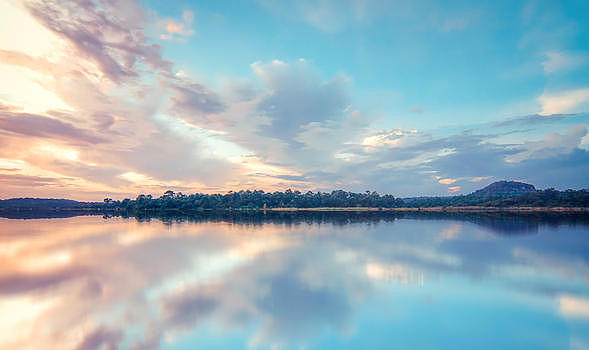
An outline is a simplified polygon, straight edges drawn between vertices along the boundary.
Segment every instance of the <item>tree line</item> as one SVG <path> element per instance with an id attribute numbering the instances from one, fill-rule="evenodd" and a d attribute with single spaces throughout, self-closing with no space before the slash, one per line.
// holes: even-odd
<path id="1" fill-rule="evenodd" d="M 133 200 L 127 198 L 122 201 L 114 201 L 108 198 L 104 199 L 104 205 L 109 208 L 134 211 L 153 210 L 168 210 L 172 209 L 183 210 L 216 209 L 252 209 L 337 207 L 370 207 L 393 208 L 402 206 L 403 200 L 392 195 L 381 195 L 376 192 L 367 191 L 363 193 L 356 193 L 337 190 L 330 193 L 322 192 L 305 192 L 289 190 L 282 192 L 265 192 L 261 190 L 251 190 L 235 192 L 231 191 L 225 194 L 208 194 L 198 193 L 186 195 L 180 192 L 176 193 L 170 190 L 165 192 L 162 196 L 155 198 L 151 195 L 141 194 Z"/>
<path id="2" fill-rule="evenodd" d="M 339 190 L 328 192 L 304 192 L 289 190 L 282 192 L 265 192 L 261 190 L 230 192 L 223 194 L 208 194 L 198 193 L 190 194 L 176 193 L 170 190 L 159 197 L 154 197 L 149 194 L 142 194 L 133 199 L 128 198 L 121 201 L 117 201 L 107 198 L 100 205 L 107 209 L 127 211 L 156 211 L 177 210 L 184 211 L 218 209 L 222 210 L 233 209 L 311 208 L 325 207 L 340 208 L 368 207 L 377 208 L 394 208 L 407 207 L 414 208 L 476 206 L 483 207 L 512 207 L 516 206 L 537 207 L 589 207 L 589 190 L 572 190 L 560 191 L 553 189 L 542 190 L 518 194 L 486 195 L 471 194 L 467 195 L 440 197 L 423 197 L 402 199 L 389 194 L 382 195 L 375 192 L 356 193 Z"/>
<path id="3" fill-rule="evenodd" d="M 463 195 L 443 197 L 430 197 L 408 198 L 404 199 L 405 206 L 414 208 L 427 207 L 453 207 L 468 206 L 493 207 L 589 207 L 589 191 L 585 189 L 579 190 L 574 190 L 570 189 L 563 191 L 559 191 L 552 188 L 547 189 L 515 194 L 503 194 L 493 195 L 491 194 L 479 195 L 475 193 L 467 195 Z"/>

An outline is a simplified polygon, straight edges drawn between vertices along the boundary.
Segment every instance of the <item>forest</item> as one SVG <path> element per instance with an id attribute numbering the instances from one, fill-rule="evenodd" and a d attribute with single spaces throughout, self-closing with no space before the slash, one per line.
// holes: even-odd
<path id="1" fill-rule="evenodd" d="M 61 199 L 16 198 L 0 201 L 0 211 L 20 210 L 41 211 L 66 209 L 70 210 L 113 211 L 134 213 L 175 211 L 180 212 L 191 212 L 205 210 L 252 210 L 286 208 L 419 208 L 446 207 L 492 207 L 496 208 L 515 207 L 548 207 L 589 208 L 589 189 L 559 191 L 551 188 L 543 190 L 536 190 L 519 193 L 493 193 L 477 191 L 471 194 L 454 196 L 401 198 L 391 195 L 368 191 L 359 193 L 337 190 L 330 192 L 303 192 L 292 190 L 269 192 L 254 190 L 231 191 L 226 193 L 206 194 L 202 193 L 186 194 L 169 190 L 157 198 L 150 194 L 140 194 L 134 199 L 114 200 L 106 197 L 102 202 L 83 202 Z"/>
<path id="2" fill-rule="evenodd" d="M 440 197 L 399 198 L 389 194 L 381 195 L 376 192 L 357 193 L 340 190 L 329 192 L 304 192 L 289 190 L 282 192 L 266 192 L 259 190 L 249 191 L 229 192 L 225 194 L 206 194 L 198 193 L 186 195 L 180 192 L 167 191 L 162 196 L 155 198 L 151 195 L 142 194 L 133 199 L 125 199 L 121 201 L 116 201 L 106 198 L 102 204 L 105 208 L 126 211 L 145 211 L 178 210 L 183 211 L 213 209 L 251 209 L 294 208 L 350 208 L 359 207 L 382 208 L 404 208 L 453 207 L 473 206 L 482 207 L 589 207 L 589 190 L 572 190 L 560 191 L 553 189 L 547 189 L 530 192 L 514 194 L 492 194 L 480 195 L 475 193 L 467 195 Z"/>

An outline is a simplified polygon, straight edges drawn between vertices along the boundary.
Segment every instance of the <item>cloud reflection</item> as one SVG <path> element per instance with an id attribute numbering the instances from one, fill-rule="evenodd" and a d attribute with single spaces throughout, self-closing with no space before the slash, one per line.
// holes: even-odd
<path id="1" fill-rule="evenodd" d="M 25 220 L 2 219 L 0 289 L 2 310 L 18 310 L 21 317 L 15 320 L 0 316 L 0 327 L 11 332 L 0 337 L 0 348 L 23 349 L 165 349 L 174 347 L 175 342 L 195 334 L 203 334 L 203 344 L 226 332 L 245 332 L 242 345 L 254 348 L 307 347 L 326 334 L 334 334 L 343 338 L 362 336 L 358 327 L 358 316 L 375 298 L 406 293 L 420 298 L 423 292 L 432 293 L 441 279 L 452 277 L 467 281 L 476 280 L 499 285 L 496 294 L 508 290 L 526 295 L 529 300 L 542 298 L 559 305 L 552 317 L 562 317 L 566 320 L 587 319 L 587 294 L 589 281 L 583 277 L 589 265 L 588 247 L 581 238 L 587 226 L 538 226 L 539 235 L 508 236 L 491 234 L 493 225 L 479 225 L 449 217 L 418 221 L 411 217 L 361 218 L 340 214 L 331 220 L 321 214 L 320 218 L 289 218 L 282 214 L 273 221 L 251 223 L 221 219 L 181 222 L 167 219 L 144 221 L 134 219 L 90 217 Z M 461 282 L 445 286 L 459 295 L 469 289 Z M 392 298 L 395 309 L 404 310 L 404 306 Z M 526 307 L 537 307 L 531 301 Z"/>

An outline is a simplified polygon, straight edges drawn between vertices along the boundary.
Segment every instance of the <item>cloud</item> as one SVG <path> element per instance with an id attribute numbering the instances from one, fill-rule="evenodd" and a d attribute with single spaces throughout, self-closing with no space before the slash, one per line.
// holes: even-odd
<path id="1" fill-rule="evenodd" d="M 165 19 L 159 21 L 159 26 L 165 30 L 165 33 L 160 34 L 160 39 L 167 40 L 179 39 L 179 37 L 186 37 L 194 35 L 195 31 L 190 27 L 194 19 L 194 13 L 188 10 L 184 10 L 182 14 L 182 22 L 179 22 L 173 19 Z"/>
<path id="2" fill-rule="evenodd" d="M 307 60 L 286 61 L 276 60 L 252 63 L 250 77 L 228 78 L 215 85 L 210 85 L 174 68 L 144 32 L 151 19 L 158 20 L 157 14 L 150 14 L 133 2 L 115 6 L 110 1 L 84 2 L 31 1 L 24 7 L 59 43 L 51 55 L 35 55 L 6 49 L 0 52 L 0 61 L 12 69 L 36 73 L 31 82 L 52 93 L 66 108 L 53 107 L 32 113 L 25 104 L 7 99 L 0 108 L 0 156 L 9 162 L 22 161 L 23 165 L 9 174 L 41 179 L 30 184 L 47 184 L 40 188 L 30 187 L 27 193 L 37 190 L 42 193 L 73 193 L 74 183 L 89 198 L 107 193 L 134 197 L 138 192 L 159 191 L 167 185 L 192 191 L 219 190 L 242 188 L 283 189 L 291 186 L 304 190 L 373 190 L 400 195 L 459 193 L 476 189 L 482 180 L 512 177 L 534 181 L 539 185 L 554 185 L 545 173 L 554 174 L 555 168 L 539 171 L 541 165 L 559 161 L 561 175 L 553 178 L 568 179 L 567 185 L 587 186 L 587 181 L 581 178 L 586 152 L 579 148 L 586 136 L 580 126 L 567 132 L 571 123 L 587 125 L 586 115 L 552 115 L 519 117 L 487 124 L 450 129 L 419 130 L 404 126 L 393 116 L 373 115 L 357 107 L 353 94 L 353 80 L 342 74 L 324 76 Z M 343 4 L 328 27 L 343 31 L 347 25 L 363 24 L 382 15 L 373 10 L 389 4 L 351 1 Z M 583 88 L 540 97 L 544 113 L 581 109 L 589 99 Z M 180 38 L 194 21 L 194 14 L 188 11 L 179 19 L 172 19 L 158 28 Z M 441 13 L 427 18 L 433 28 L 452 16 Z M 6 193 L 21 191 L 23 182 L 14 177 Z M 294 11 L 311 11 L 310 3 L 290 4 Z M 327 1 L 322 3 L 316 14 L 339 3 Z M 553 56 L 553 70 L 559 57 Z"/>
<path id="3" fill-rule="evenodd" d="M 175 93 L 171 95 L 170 100 L 171 104 L 170 111 L 171 114 L 180 118 L 199 123 L 199 121 L 205 119 L 212 114 L 217 114 L 225 110 L 226 106 L 215 93 L 207 89 L 207 87 L 201 84 L 188 81 L 178 84 L 172 84 L 171 87 Z"/>
<path id="4" fill-rule="evenodd" d="M 60 181 L 61 180 L 49 177 L 43 177 L 31 176 L 16 174 L 0 174 L 0 178 L 6 186 L 21 186 L 25 187 L 34 186 L 59 185 Z M 12 169 L 8 171 L 17 171 L 20 169 Z M 6 168 L 1 170 L 6 171 Z"/>
<path id="5" fill-rule="evenodd" d="M 460 192 L 461 188 L 461 186 L 450 186 L 452 187 L 448 187 L 448 192 L 451 193 L 456 193 Z"/>
<path id="6" fill-rule="evenodd" d="M 226 186 L 226 180 L 238 183 L 241 175 L 240 165 L 229 161 L 226 154 L 240 152 L 235 145 L 219 139 L 218 134 L 199 128 L 205 119 L 225 111 L 226 105 L 219 96 L 204 84 L 172 74 L 172 64 L 160 55 L 159 45 L 150 42 L 144 31 L 149 15 L 135 2 L 114 5 L 107 1 L 88 2 L 76 1 L 66 3 L 29 1 L 24 7 L 58 43 L 51 55 L 35 57 L 23 52 L 0 50 L 0 60 L 8 67 L 36 73 L 33 83 L 50 92 L 68 108 L 29 113 L 28 102 L 24 106 L 18 101 L 0 101 L 0 143 L 3 147 L 2 156 L 15 160 L 24 160 L 26 165 L 16 175 L 56 180 L 36 189 L 38 193 L 63 196 L 66 192 L 78 195 L 85 192 L 87 199 L 107 193 L 135 196 L 139 191 L 160 191 L 163 185 L 194 189 L 211 186 Z M 129 182 L 119 175 L 127 173 L 141 174 L 151 180 L 147 183 Z M 18 187 L 4 189 L 8 193 L 31 193 L 22 189 L 23 181 L 11 184 Z M 185 10 L 182 21 L 193 22 L 194 14 Z M 171 117 L 182 121 L 176 124 Z"/>
<path id="7" fill-rule="evenodd" d="M 329 80 L 323 80 L 308 62 L 302 59 L 294 62 L 284 62 L 277 60 L 265 63 L 257 62 L 250 66 L 262 85 L 257 96 L 243 99 L 226 111 L 210 118 L 211 127 L 220 128 L 227 133 L 223 137 L 254 153 L 270 166 L 287 167 L 296 172 L 329 169 L 334 163 L 336 154 L 344 153 L 348 143 L 354 140 L 360 141 L 360 134 L 367 125 L 367 121 L 362 114 L 350 107 L 348 92 L 348 78 L 338 75 Z"/>
<path id="8" fill-rule="evenodd" d="M 289 137 L 290 140 L 299 131 L 301 126 L 313 122 L 321 122 L 327 120 L 337 121 L 343 118 L 345 109 L 348 105 L 347 86 L 347 79 L 340 75 L 329 81 L 323 81 L 306 61 L 299 61 L 291 63 L 287 63 L 276 60 L 266 64 L 259 62 L 252 64 L 253 71 L 261 79 L 269 93 L 261 102 L 257 110 L 270 119 L 269 132 L 282 138 Z"/>
<path id="9" fill-rule="evenodd" d="M 582 318 L 589 319 L 589 299 L 572 295 L 561 295 L 558 300 L 559 302 L 559 311 L 563 316 L 573 318 Z"/>
<path id="10" fill-rule="evenodd" d="M 522 147 L 524 150 L 513 155 L 507 156 L 506 160 L 513 163 L 520 162 L 525 159 L 534 159 L 555 157 L 564 154 L 569 154 L 580 145 L 583 138 L 587 133 L 587 127 L 583 123 L 570 128 L 565 136 L 557 133 L 552 133 L 548 135 L 541 141 L 532 141 L 524 142 Z"/>
<path id="11" fill-rule="evenodd" d="M 129 78 L 138 76 L 136 69 L 141 62 L 155 69 L 170 70 L 171 63 L 163 59 L 160 54 L 160 47 L 156 44 L 148 44 L 142 33 L 142 22 L 145 17 L 143 9 L 137 4 L 133 2 L 128 2 L 123 6 L 115 5 L 105 2 L 72 1 L 67 3 L 51 1 L 27 1 L 25 4 L 31 14 L 41 23 L 60 37 L 68 40 L 81 53 L 99 65 L 102 72 L 110 79 L 116 82 Z"/>
<path id="12" fill-rule="evenodd" d="M 390 129 L 388 130 L 384 130 L 376 134 L 366 137 L 362 141 L 362 145 L 376 148 L 381 147 L 388 147 L 390 148 L 402 146 L 406 146 L 412 141 L 411 136 L 415 136 L 419 133 L 414 129 L 409 130 L 397 129 Z"/>
<path id="13" fill-rule="evenodd" d="M 579 66 L 584 64 L 589 61 L 589 56 L 581 54 L 573 54 L 556 51 L 550 51 L 545 54 L 546 60 L 542 62 L 543 67 L 546 74 L 551 74 L 568 71 L 573 69 Z"/>
<path id="14" fill-rule="evenodd" d="M 538 102 L 541 104 L 542 110 L 541 114 L 546 115 L 574 112 L 579 110 L 581 108 L 586 108 L 589 101 L 589 88 L 578 88 L 580 89 L 570 90 L 558 93 L 544 93 L 538 98 Z"/>
<path id="15" fill-rule="evenodd" d="M 0 111 L 0 130 L 2 130 L 26 136 L 49 138 L 58 138 L 67 140 L 78 143 L 87 143 L 94 144 L 106 142 L 104 138 L 95 135 L 90 131 L 80 129 L 68 123 L 49 117 L 24 113 L 6 112 Z"/>
<path id="16" fill-rule="evenodd" d="M 561 130 L 565 125 L 569 130 L 561 134 L 555 133 L 545 134 L 543 141 L 519 141 L 522 143 L 500 143 L 502 132 L 495 133 L 503 128 L 491 125 L 477 129 L 477 133 L 468 129 L 462 133 L 440 136 L 419 132 L 395 135 L 395 147 L 364 148 L 352 148 L 356 162 L 349 162 L 338 169 L 337 175 L 333 174 L 329 181 L 337 183 L 346 183 L 347 188 L 361 190 L 370 184 L 369 188 L 402 196 L 412 196 L 422 194 L 445 194 L 448 189 L 445 185 L 453 185 L 453 191 L 468 193 L 481 187 L 481 181 L 491 179 L 519 179 L 535 184 L 540 188 L 564 186 L 558 184 L 566 183 L 577 188 L 587 187 L 587 181 L 582 180 L 580 174 L 586 171 L 585 158 L 589 153 L 579 148 L 581 140 L 586 134 L 585 124 L 578 124 L 572 127 L 567 124 L 572 117 L 563 118 L 557 117 L 549 117 L 548 125 L 558 125 L 562 123 Z M 541 123 L 532 124 L 527 123 L 527 128 L 507 134 L 512 139 L 519 139 L 519 133 L 528 134 L 536 128 L 549 130 L 551 128 Z M 558 183 L 549 178 L 557 173 L 561 173 Z M 306 174 L 313 181 L 318 181 L 317 177 Z M 419 192 L 405 190 L 419 188 Z M 327 178 L 326 174 L 317 176 Z M 585 116 L 578 120 L 587 120 Z M 369 140 L 379 139 L 368 137 Z M 381 131 L 377 135 L 384 135 Z M 527 135 L 524 140 L 531 136 Z"/>
<path id="17" fill-rule="evenodd" d="M 440 179 L 438 182 L 441 184 L 445 184 L 447 185 L 455 183 L 458 180 L 454 179 L 446 178 L 444 179 Z M 459 190 L 459 187 L 458 188 Z"/>
<path id="18" fill-rule="evenodd" d="M 446 156 L 431 161 L 427 167 L 440 174 L 465 179 L 457 182 L 467 193 L 481 187 L 479 182 L 472 182 L 465 180 L 485 174 L 495 179 L 518 179 L 534 184 L 539 188 L 553 187 L 566 188 L 585 188 L 588 184 L 580 175 L 589 169 L 585 159 L 589 157 L 589 153 L 577 147 L 580 141 L 580 137 L 586 133 L 584 126 L 575 126 L 570 128 L 568 134 L 547 135 L 543 141 L 535 141 L 525 142 L 520 145 L 504 145 L 472 140 L 463 136 L 460 143 L 453 142 L 455 152 Z M 553 180 L 558 177 L 558 181 Z"/>
<path id="19" fill-rule="evenodd" d="M 85 336 L 81 343 L 76 347 L 76 350 L 84 350 L 107 349 L 115 349 L 119 348 L 119 345 L 122 340 L 122 332 L 115 330 L 108 330 L 102 327 L 96 329 L 85 335 Z"/>
<path id="20" fill-rule="evenodd" d="M 112 156 L 121 166 L 126 165 L 140 173 L 144 173 L 160 181 L 163 186 L 172 181 L 198 182 L 209 185 L 222 186 L 225 182 L 238 174 L 237 166 L 223 158 L 216 157 L 208 152 L 204 145 L 197 137 L 179 134 L 165 126 L 160 124 L 158 131 L 138 140 L 139 144 L 130 150 L 113 150 Z M 137 154 L 144 155 L 138 158 Z"/>

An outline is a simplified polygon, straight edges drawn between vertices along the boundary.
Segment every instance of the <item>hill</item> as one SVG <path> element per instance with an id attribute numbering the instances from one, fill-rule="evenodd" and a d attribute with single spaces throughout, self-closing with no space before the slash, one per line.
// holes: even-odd
<path id="1" fill-rule="evenodd" d="M 472 195 L 479 196 L 491 196 L 510 195 L 519 194 L 537 191 L 534 185 L 528 184 L 522 182 L 512 181 L 497 181 L 487 186 L 472 193 Z"/>

